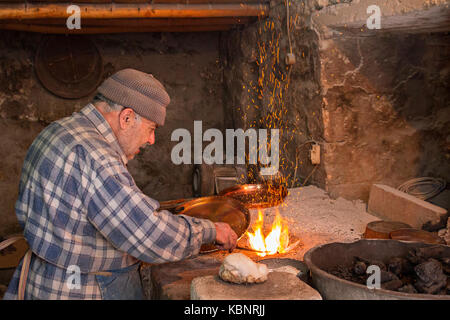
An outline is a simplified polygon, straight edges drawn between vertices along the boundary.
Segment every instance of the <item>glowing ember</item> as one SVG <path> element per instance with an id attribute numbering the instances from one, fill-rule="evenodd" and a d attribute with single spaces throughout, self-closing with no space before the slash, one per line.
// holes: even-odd
<path id="1" fill-rule="evenodd" d="M 254 233 L 247 232 L 246 234 L 249 240 L 250 247 L 254 250 L 262 252 L 257 252 L 257 255 L 261 256 L 270 255 L 278 253 L 284 253 L 289 244 L 289 234 L 287 224 L 283 222 L 283 221 L 278 211 L 272 226 L 271 230 L 268 235 L 264 239 L 263 230 L 263 215 L 261 210 L 258 210 L 258 219 L 253 227 Z"/>

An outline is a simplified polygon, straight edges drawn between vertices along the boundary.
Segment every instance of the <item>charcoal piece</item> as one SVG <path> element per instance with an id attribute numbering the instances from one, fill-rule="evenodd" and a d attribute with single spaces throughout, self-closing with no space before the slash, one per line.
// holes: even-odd
<path id="1" fill-rule="evenodd" d="M 432 294 L 436 294 L 440 291 L 447 286 L 447 277 L 443 272 L 441 263 L 435 259 L 429 259 L 429 260 L 418 265 L 414 269 L 415 272 L 418 278 L 417 282 L 415 283 L 415 287 L 419 292 L 423 293 Z"/>
<path id="2" fill-rule="evenodd" d="M 395 280 L 399 280 L 399 279 L 396 275 L 392 273 L 387 271 L 381 270 L 380 277 L 380 282 L 382 283 L 389 282 Z"/>
<path id="3" fill-rule="evenodd" d="M 370 261 L 361 257 L 357 256 L 354 257 L 355 263 L 358 262 L 362 262 L 367 265 L 370 265 Z"/>
<path id="4" fill-rule="evenodd" d="M 431 258 L 437 259 L 444 263 L 448 263 L 450 259 L 445 253 L 444 247 L 440 246 L 430 246 L 432 247 L 417 248 L 409 251 L 407 256 L 407 260 L 411 262 L 411 263 L 415 265 L 423 263 L 427 261 Z"/>
<path id="5" fill-rule="evenodd" d="M 416 254 L 421 258 L 427 260 L 431 258 L 437 259 L 441 259 L 446 257 L 444 247 L 442 246 L 432 246 L 428 247 L 425 247 L 416 249 Z"/>
<path id="6" fill-rule="evenodd" d="M 393 257 L 395 258 L 390 259 L 387 265 L 387 271 L 391 272 L 400 277 L 401 275 L 410 273 L 414 270 L 412 265 L 407 259 L 398 257 Z"/>
<path id="7" fill-rule="evenodd" d="M 381 288 L 387 290 L 391 290 L 395 291 L 402 287 L 403 286 L 403 282 L 402 281 L 398 279 L 393 279 L 395 280 L 392 280 L 385 282 L 381 284 Z"/>
<path id="8" fill-rule="evenodd" d="M 371 265 L 375 265 L 379 266 L 381 270 L 383 270 L 387 271 L 386 265 L 383 262 L 375 260 L 370 260 L 357 256 L 354 257 L 355 262 L 363 262 L 367 267 Z"/>
<path id="9" fill-rule="evenodd" d="M 407 259 L 403 259 L 404 264 L 402 266 L 402 273 L 405 274 L 413 274 L 414 272 L 414 265 L 409 261 Z"/>
<path id="10" fill-rule="evenodd" d="M 408 284 L 406 285 L 405 285 L 399 288 L 397 291 L 405 293 L 411 293 L 409 294 L 416 293 L 417 293 L 417 291 L 412 284 Z"/>
<path id="11" fill-rule="evenodd" d="M 380 267 L 380 270 L 385 271 L 387 271 L 387 267 L 386 266 L 383 262 L 375 260 L 371 261 L 370 265 L 376 265 Z"/>
<path id="12" fill-rule="evenodd" d="M 440 295 L 446 295 L 447 293 L 447 292 L 446 288 L 441 289 L 437 294 Z"/>
<path id="13" fill-rule="evenodd" d="M 443 270 L 445 274 L 450 275 L 450 258 L 448 257 L 444 257 L 446 258 L 441 258 L 440 261 L 442 265 Z"/>
<path id="14" fill-rule="evenodd" d="M 424 259 L 417 255 L 417 250 L 413 249 L 408 252 L 407 259 L 411 264 L 416 265 L 425 262 L 425 259 Z"/>
<path id="15" fill-rule="evenodd" d="M 397 257 L 393 257 L 395 258 L 390 259 L 388 263 L 388 271 L 398 276 L 401 275 L 401 274 L 403 270 L 403 265 L 405 264 L 404 259 Z"/>
<path id="16" fill-rule="evenodd" d="M 446 278 L 442 271 L 442 266 L 440 262 L 435 259 L 429 259 L 429 260 L 421 264 L 417 265 L 414 269 L 415 272 L 419 279 L 420 280 L 426 282 L 431 282 L 439 280 L 443 278 L 447 279 Z"/>
<path id="17" fill-rule="evenodd" d="M 356 275 L 361 275 L 366 274 L 367 266 L 364 262 L 360 261 L 358 261 L 354 264 L 353 271 Z"/>
<path id="18" fill-rule="evenodd" d="M 416 276 L 414 272 L 407 274 L 402 274 L 401 278 L 400 276 L 399 278 L 403 281 L 404 285 L 413 284 L 416 282 Z"/>
<path id="19" fill-rule="evenodd" d="M 353 279 L 351 272 L 346 268 L 341 266 L 337 266 L 337 267 L 329 271 L 327 271 L 335 276 L 336 276 L 346 280 L 352 281 L 352 277 Z"/>

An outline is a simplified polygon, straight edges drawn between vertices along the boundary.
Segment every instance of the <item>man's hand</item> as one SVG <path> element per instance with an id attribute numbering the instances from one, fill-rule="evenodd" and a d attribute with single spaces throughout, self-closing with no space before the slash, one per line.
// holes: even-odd
<path id="1" fill-rule="evenodd" d="M 231 252 L 235 249 L 237 241 L 237 234 L 233 231 L 229 225 L 229 224 L 222 222 L 216 222 L 215 224 L 214 222 L 216 229 L 216 247 L 221 250 L 228 250 Z"/>

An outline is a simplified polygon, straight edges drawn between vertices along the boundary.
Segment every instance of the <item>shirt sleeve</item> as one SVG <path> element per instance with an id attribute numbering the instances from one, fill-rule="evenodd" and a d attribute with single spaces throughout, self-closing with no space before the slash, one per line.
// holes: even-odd
<path id="1" fill-rule="evenodd" d="M 160 263 L 181 260 L 198 253 L 202 244 L 214 242 L 216 235 L 216 230 L 213 222 L 209 220 L 190 217 L 182 215 L 174 215 L 168 211 L 156 211 L 159 207 L 159 203 L 142 193 L 136 185 L 130 174 L 118 160 L 117 163 L 110 163 L 101 165 L 92 173 L 87 216 L 89 220 L 100 233 L 111 242 L 116 249 L 123 251 L 142 261 L 150 263 Z"/>

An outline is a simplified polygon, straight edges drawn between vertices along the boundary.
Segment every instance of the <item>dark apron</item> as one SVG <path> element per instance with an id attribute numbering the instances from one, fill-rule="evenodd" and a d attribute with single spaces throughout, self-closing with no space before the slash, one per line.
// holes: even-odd
<path id="1" fill-rule="evenodd" d="M 100 289 L 103 300 L 145 300 L 145 297 L 139 272 L 140 262 L 133 265 L 122 269 L 107 271 L 108 275 L 95 275 L 98 284 Z"/>
<path id="2" fill-rule="evenodd" d="M 128 267 L 116 270 L 110 270 L 106 272 L 97 272 L 93 273 L 95 276 L 101 292 L 102 300 L 145 300 L 146 298 L 144 294 L 139 271 L 140 262 Z M 24 300 L 25 291 L 32 254 L 33 254 L 30 248 L 20 262 L 22 264 L 18 286 L 18 300 Z M 21 236 L 15 236 L 0 243 L 0 250 L 4 249 L 15 242 L 25 238 Z"/>

